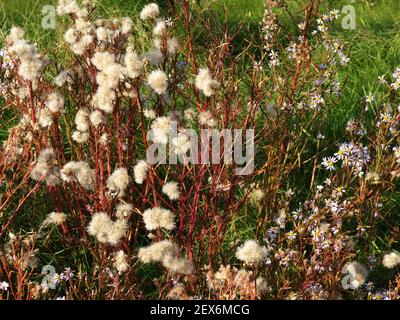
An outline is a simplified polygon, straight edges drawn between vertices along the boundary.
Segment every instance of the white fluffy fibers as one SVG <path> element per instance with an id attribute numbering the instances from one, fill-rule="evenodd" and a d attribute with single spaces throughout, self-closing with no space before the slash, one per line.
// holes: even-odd
<path id="1" fill-rule="evenodd" d="M 215 94 L 215 90 L 219 88 L 219 84 L 218 81 L 214 80 L 211 75 L 210 71 L 206 68 L 201 68 L 203 69 L 200 69 L 195 79 L 195 84 L 198 89 L 202 91 L 205 95 L 205 96 L 209 97 Z"/>
<path id="2" fill-rule="evenodd" d="M 147 82 L 152 89 L 158 94 L 161 95 L 166 93 L 168 86 L 168 78 L 166 74 L 161 70 L 154 70 L 149 74 L 147 78 Z"/>
<path id="3" fill-rule="evenodd" d="M 107 188 L 108 188 L 110 192 L 115 193 L 119 196 L 117 197 L 123 197 L 125 194 L 126 189 L 128 186 L 130 182 L 130 178 L 128 174 L 128 172 L 126 168 L 117 168 L 108 179 L 107 182 Z"/>
<path id="4" fill-rule="evenodd" d="M 166 195 L 167 195 L 170 200 L 175 200 L 179 199 L 180 194 L 179 187 L 177 182 L 168 182 L 164 184 L 162 188 L 162 192 Z"/>
<path id="5" fill-rule="evenodd" d="M 382 262 L 385 267 L 390 269 L 395 267 L 395 266 L 400 264 L 400 254 L 396 252 L 391 252 L 393 253 L 386 254 L 384 255 L 383 260 Z"/>
<path id="6" fill-rule="evenodd" d="M 249 265 L 255 265 L 260 263 L 265 259 L 267 252 L 266 248 L 264 246 L 260 246 L 257 241 L 253 240 L 247 240 L 244 244 L 237 249 L 236 253 L 236 257 L 240 260 Z"/>
<path id="7" fill-rule="evenodd" d="M 149 169 L 149 164 L 144 160 L 140 160 L 134 167 L 134 176 L 135 182 L 139 184 L 143 184 L 147 176 L 147 173 Z"/>
<path id="8" fill-rule="evenodd" d="M 143 7 L 142 11 L 140 13 L 140 19 L 144 20 L 151 19 L 155 19 L 158 17 L 159 13 L 159 8 L 157 4 L 155 3 L 151 3 Z"/>
<path id="9" fill-rule="evenodd" d="M 175 216 L 170 210 L 159 207 L 155 207 L 150 209 L 145 210 L 143 214 L 143 218 L 145 225 L 146 229 L 149 231 L 155 230 L 159 228 L 163 228 L 167 230 L 172 230 L 175 226 Z"/>

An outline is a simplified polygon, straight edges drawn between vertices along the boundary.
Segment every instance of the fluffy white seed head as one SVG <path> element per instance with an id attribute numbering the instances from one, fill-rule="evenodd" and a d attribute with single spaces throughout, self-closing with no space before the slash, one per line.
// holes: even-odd
<path id="1" fill-rule="evenodd" d="M 133 208 L 132 204 L 126 203 L 121 203 L 117 205 L 116 210 L 116 217 L 119 219 L 127 219 L 131 216 L 133 212 Z"/>
<path id="2" fill-rule="evenodd" d="M 267 252 L 266 248 L 264 246 L 260 246 L 257 241 L 253 240 L 247 240 L 244 244 L 237 249 L 236 253 L 236 257 L 240 260 L 249 265 L 255 265 L 260 263 L 265 259 Z"/>
<path id="3" fill-rule="evenodd" d="M 72 44 L 70 47 L 74 54 L 79 56 L 84 54 L 86 50 L 86 44 L 81 40 L 77 42 Z"/>
<path id="4" fill-rule="evenodd" d="M 52 165 L 55 159 L 55 154 L 54 149 L 50 148 L 45 148 L 39 154 L 37 162 L 33 168 L 30 174 L 30 177 L 34 180 L 38 181 L 45 176 L 46 176 L 50 173 L 52 169 Z"/>
<path id="5" fill-rule="evenodd" d="M 179 187 L 177 182 L 168 182 L 162 186 L 162 192 L 166 195 L 167 195 L 170 200 L 175 200 L 179 199 L 180 194 Z"/>
<path id="6" fill-rule="evenodd" d="M 114 63 L 110 65 L 96 75 L 96 80 L 99 85 L 100 86 L 112 89 L 112 90 L 116 89 L 119 83 L 120 79 L 122 79 L 124 74 L 124 68 L 122 65 Z"/>
<path id="7" fill-rule="evenodd" d="M 189 151 L 191 147 L 191 143 L 187 134 L 182 133 L 178 133 L 178 135 L 177 136 L 173 138 L 171 142 L 173 151 L 176 155 L 181 156 L 186 155 L 188 151 Z"/>
<path id="8" fill-rule="evenodd" d="M 50 169 L 49 165 L 45 162 L 40 162 L 36 163 L 32 170 L 30 174 L 30 177 L 34 180 L 38 181 L 40 180 L 48 174 Z"/>
<path id="9" fill-rule="evenodd" d="M 161 240 L 163 241 L 156 242 L 146 247 L 139 248 L 138 256 L 139 260 L 144 263 L 158 262 L 162 262 L 164 256 L 173 256 L 178 253 L 178 249 L 175 243 L 169 240 Z"/>
<path id="10" fill-rule="evenodd" d="M 75 29 L 71 28 L 69 28 L 64 34 L 64 39 L 67 43 L 72 44 L 76 43 L 78 39 L 78 37 Z"/>
<path id="11" fill-rule="evenodd" d="M 149 138 L 155 143 L 165 145 L 168 143 L 168 139 L 170 131 L 170 125 L 171 123 L 170 118 L 164 116 L 156 118 L 151 125 L 151 129 L 149 134 Z"/>
<path id="12" fill-rule="evenodd" d="M 25 31 L 19 27 L 15 26 L 13 26 L 10 30 L 8 36 L 7 35 L 6 41 L 9 43 L 13 43 L 19 40 L 23 39 L 24 35 L 25 35 Z"/>
<path id="13" fill-rule="evenodd" d="M 396 252 L 391 252 L 393 253 L 386 254 L 384 255 L 383 260 L 382 262 L 385 267 L 390 269 L 400 264 L 400 254 Z"/>
<path id="14" fill-rule="evenodd" d="M 64 165 L 61 171 L 61 177 L 63 181 L 70 182 L 78 182 L 85 190 L 92 191 L 95 189 L 96 183 L 95 170 L 91 169 L 89 165 L 83 161 L 78 162 L 72 161 Z"/>
<path id="15" fill-rule="evenodd" d="M 256 280 L 256 285 L 258 294 L 260 294 L 265 293 L 268 289 L 268 284 L 267 280 L 263 277 L 259 276 Z"/>
<path id="16" fill-rule="evenodd" d="M 155 230 L 159 228 L 163 228 L 167 230 L 172 230 L 175 226 L 175 216 L 170 210 L 159 207 L 155 207 L 150 209 L 145 210 L 143 214 L 143 218 L 145 225 L 146 229 L 149 231 Z"/>
<path id="17" fill-rule="evenodd" d="M 122 34 L 127 35 L 131 33 L 132 29 L 132 19 L 129 17 L 124 17 L 121 22 L 121 26 L 120 31 L 121 29 Z"/>
<path id="18" fill-rule="evenodd" d="M 140 160 L 134 167 L 134 179 L 136 183 L 141 184 L 144 182 L 147 176 L 147 173 L 150 167 L 146 160 Z"/>
<path id="19" fill-rule="evenodd" d="M 107 240 L 110 245 L 116 245 L 126 234 L 129 228 L 127 220 L 121 219 L 119 219 L 114 222 L 113 223 L 108 235 L 108 240 Z"/>
<path id="20" fill-rule="evenodd" d="M 108 87 L 104 86 L 99 86 L 99 87 L 97 91 L 93 97 L 93 99 L 92 103 L 94 107 L 107 113 L 111 113 L 113 111 L 114 107 L 114 101 L 116 97 L 115 91 Z"/>
<path id="21" fill-rule="evenodd" d="M 181 257 L 177 257 L 178 253 L 178 248 L 176 244 L 169 240 L 163 240 L 144 247 L 140 248 L 138 253 L 138 257 L 140 261 L 144 263 L 159 262 L 170 271 L 174 273 L 178 273 L 187 275 L 193 273 L 193 266 L 192 262 L 185 258 Z"/>
<path id="22" fill-rule="evenodd" d="M 154 110 L 147 108 L 143 110 L 143 114 L 145 118 L 153 120 L 156 119 L 156 114 Z"/>
<path id="23" fill-rule="evenodd" d="M 49 214 L 43 222 L 42 225 L 42 227 L 47 227 L 45 226 L 53 225 L 57 226 L 60 225 L 66 221 L 67 217 L 67 216 L 65 213 L 61 212 L 53 212 Z"/>
<path id="24" fill-rule="evenodd" d="M 215 94 L 215 90 L 219 88 L 219 84 L 218 81 L 214 80 L 211 75 L 210 71 L 206 68 L 201 68 L 203 69 L 200 69 L 195 79 L 195 84 L 198 89 L 202 91 L 205 95 L 205 96 L 209 97 Z"/>
<path id="25" fill-rule="evenodd" d="M 249 193 L 249 196 L 250 200 L 256 203 L 260 202 L 264 197 L 265 195 L 264 191 L 260 189 L 256 188 Z"/>
<path id="26" fill-rule="evenodd" d="M 108 215 L 104 212 L 100 212 L 94 214 L 88 226 L 88 233 L 92 236 L 96 237 L 98 241 L 102 243 L 106 243 L 108 240 L 108 235 L 112 227 L 113 223 L 113 222 Z"/>
<path id="27" fill-rule="evenodd" d="M 50 127 L 53 123 L 53 117 L 49 109 L 45 108 L 43 108 L 39 110 L 38 115 L 38 121 L 41 127 L 45 128 Z"/>
<path id="28" fill-rule="evenodd" d="M 59 168 L 56 166 L 54 166 L 51 170 L 51 171 L 47 176 L 45 181 L 47 186 L 51 186 L 53 187 L 60 184 L 61 182 Z"/>
<path id="29" fill-rule="evenodd" d="M 130 178 L 128 174 L 128 172 L 126 168 L 117 168 L 108 179 L 107 182 L 107 187 L 111 193 L 115 194 L 119 197 L 123 197 L 125 194 L 126 189 L 128 186 L 130 182 Z"/>
<path id="30" fill-rule="evenodd" d="M 115 57 L 114 55 L 106 51 L 100 52 L 99 51 L 95 53 L 91 60 L 94 66 L 99 70 L 103 70 L 107 68 L 109 66 L 114 64 L 115 62 Z"/>
<path id="31" fill-rule="evenodd" d="M 213 116 L 210 111 L 203 111 L 199 113 L 198 118 L 200 124 L 206 126 L 212 127 L 216 125 L 216 123 L 213 117 Z"/>
<path id="32" fill-rule="evenodd" d="M 53 148 L 43 148 L 38 157 L 38 162 L 50 162 L 54 160 L 55 160 L 55 152 Z"/>
<path id="33" fill-rule="evenodd" d="M 96 128 L 104 124 L 105 122 L 105 118 L 103 114 L 100 110 L 94 110 L 90 115 L 90 121 L 95 128 L 96 126 Z"/>
<path id="34" fill-rule="evenodd" d="M 96 29 L 96 36 L 99 41 L 103 42 L 108 41 L 111 37 L 112 31 L 104 27 L 100 27 Z"/>
<path id="35" fill-rule="evenodd" d="M 79 131 L 84 132 L 88 131 L 90 127 L 89 122 L 89 115 L 87 109 L 80 108 L 82 109 L 79 109 L 75 117 L 75 121 L 76 127 Z"/>
<path id="36" fill-rule="evenodd" d="M 72 134 L 72 136 L 71 136 L 74 141 L 80 144 L 85 143 L 89 140 L 89 133 L 85 132 L 82 132 L 78 130 L 75 130 Z"/>
<path id="37" fill-rule="evenodd" d="M 98 212 L 93 215 L 91 220 L 88 226 L 88 233 L 92 236 L 96 237 L 97 240 L 102 243 L 107 243 L 111 245 L 116 245 L 125 235 L 128 229 L 128 224 L 126 220 L 119 220 L 114 221 L 104 212 Z"/>
<path id="38" fill-rule="evenodd" d="M 348 289 L 356 289 L 363 285 L 365 282 L 368 275 L 368 271 L 364 266 L 359 263 L 355 261 L 354 261 L 347 264 L 343 267 L 341 272 L 348 275 L 342 279 L 342 285 L 343 289 L 347 290 Z"/>
<path id="39" fill-rule="evenodd" d="M 162 263 L 167 269 L 173 273 L 178 273 L 188 275 L 192 273 L 193 271 L 193 266 L 192 262 L 185 258 L 179 258 L 172 256 L 165 256 L 162 262 Z"/>
<path id="40" fill-rule="evenodd" d="M 190 121 L 194 119 L 196 116 L 196 112 L 191 108 L 189 108 L 184 111 L 184 115 L 185 119 Z"/>
<path id="41" fill-rule="evenodd" d="M 159 8 L 157 4 L 155 3 L 151 3 L 149 4 L 144 6 L 141 12 L 140 13 L 140 19 L 144 20 L 151 19 L 155 19 L 158 17 L 159 13 Z"/>
<path id="42" fill-rule="evenodd" d="M 121 250 L 117 252 L 114 257 L 114 266 L 120 274 L 121 273 L 125 272 L 129 269 L 129 265 L 127 261 L 127 255 L 123 252 L 125 251 Z"/>
<path id="43" fill-rule="evenodd" d="M 152 89 L 158 94 L 165 94 L 167 90 L 168 86 L 168 78 L 166 74 L 161 70 L 154 70 L 148 75 L 147 82 Z"/>
<path id="44" fill-rule="evenodd" d="M 158 20 L 153 30 L 153 35 L 157 36 L 161 36 L 165 34 L 166 32 L 166 24 L 165 20 L 160 20 L 162 19 Z"/>
<path id="45" fill-rule="evenodd" d="M 64 110 L 64 99 L 62 95 L 58 92 L 52 92 L 48 97 L 46 103 L 46 107 L 51 111 L 49 112 L 56 113 L 63 112 Z"/>
<path id="46" fill-rule="evenodd" d="M 59 0 L 58 3 L 58 5 L 56 9 L 58 15 L 63 16 L 61 15 L 71 14 L 75 14 L 81 9 L 75 0 Z"/>
<path id="47" fill-rule="evenodd" d="M 65 83 L 69 81 L 69 71 L 67 70 L 63 70 L 54 78 L 54 82 L 57 87 L 62 87 Z"/>
<path id="48" fill-rule="evenodd" d="M 129 77 L 134 79 L 140 76 L 142 72 L 143 68 L 143 63 L 139 56 L 134 50 L 133 46 L 128 46 L 126 56 L 125 54 L 124 61 L 125 67 L 124 73 Z"/>
<path id="49" fill-rule="evenodd" d="M 106 146 L 107 145 L 109 141 L 109 137 L 108 137 L 107 133 L 103 133 L 100 137 L 99 139 L 99 143 L 103 146 Z"/>

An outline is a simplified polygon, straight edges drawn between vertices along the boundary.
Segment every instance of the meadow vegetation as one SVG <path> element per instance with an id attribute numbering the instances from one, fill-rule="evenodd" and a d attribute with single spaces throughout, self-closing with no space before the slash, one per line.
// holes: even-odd
<path id="1" fill-rule="evenodd" d="M 0 2 L 0 115 L 0 299 L 400 299 L 399 251 L 400 105 L 400 28 L 399 1 L 239 0 L 164 1 L 160 4 L 143 1 L 104 0 L 12 1 Z M 254 170 L 237 175 L 238 163 L 225 161 L 226 138 L 215 163 L 193 163 L 201 146 L 192 143 L 192 135 L 205 132 L 208 138 L 219 129 L 254 131 L 254 138 L 232 135 L 232 142 L 245 147 L 254 142 Z M 146 152 L 154 145 L 179 159 L 178 163 L 151 163 Z M 44 29 L 42 7 L 53 4 L 57 14 L 55 29 Z M 355 28 L 344 28 L 343 19 L 355 19 Z M 341 9 L 351 5 L 355 15 Z M 205 144 L 212 149 L 212 139 Z"/>

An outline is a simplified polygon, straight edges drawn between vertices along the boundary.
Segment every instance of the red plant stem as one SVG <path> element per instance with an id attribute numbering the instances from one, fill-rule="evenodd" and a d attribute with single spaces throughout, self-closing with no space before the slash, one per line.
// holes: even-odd
<path id="1" fill-rule="evenodd" d="M 102 211 L 104 209 L 105 201 L 105 179 L 104 172 L 103 151 L 103 147 L 99 142 L 97 157 L 98 164 L 99 168 L 100 176 L 100 201 Z"/>
<path id="2" fill-rule="evenodd" d="M 119 167 L 122 167 L 123 165 L 123 153 L 121 139 L 122 134 L 121 131 L 120 112 L 120 100 L 118 99 L 116 103 L 116 107 L 114 113 L 114 114 L 116 118 L 117 134 L 117 147 L 118 159 L 118 163 Z"/>

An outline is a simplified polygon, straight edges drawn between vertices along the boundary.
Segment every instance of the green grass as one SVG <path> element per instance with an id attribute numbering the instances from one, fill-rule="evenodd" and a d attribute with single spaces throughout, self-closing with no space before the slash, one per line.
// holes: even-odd
<path id="1" fill-rule="evenodd" d="M 346 43 L 351 59 L 350 64 L 342 71 L 340 75 L 343 86 L 343 97 L 338 104 L 332 105 L 328 113 L 322 129 L 326 139 L 333 144 L 343 139 L 343 130 L 348 120 L 357 114 L 363 106 L 364 96 L 371 93 L 378 97 L 377 104 L 382 90 L 378 85 L 377 78 L 381 75 L 387 75 L 399 65 L 400 57 L 400 27 L 400 16 L 396 13 L 400 12 L 400 1 L 394 0 L 378 0 L 374 1 L 360 0 L 353 3 L 356 13 L 357 24 L 355 30 L 345 30 L 341 27 L 340 18 L 334 29 L 335 35 Z M 51 54 L 64 47 L 61 40 L 62 34 L 57 30 L 45 30 L 40 26 L 43 18 L 42 9 L 45 5 L 54 5 L 58 0 L 1 0 L 0 5 L 0 40 L 11 26 L 18 25 L 26 29 L 27 37 L 38 43 L 41 48 Z M 198 0 L 197 9 L 199 13 L 208 14 L 213 13 L 210 17 L 219 19 L 222 24 L 227 12 L 232 31 L 240 22 L 244 21 L 244 28 L 234 44 L 239 50 L 246 45 L 245 39 L 249 36 L 249 31 L 258 32 L 259 24 L 264 11 L 263 0 Z M 132 1 L 118 0 L 98 0 L 98 16 L 135 16 L 147 0 Z M 330 0 L 325 2 L 321 12 L 336 8 L 340 10 L 350 2 L 346 0 Z M 289 0 L 289 9 L 297 15 L 305 6 L 306 0 Z M 197 44 L 207 40 L 208 34 L 199 26 L 194 33 Z M 4 140 L 6 133 L 7 121 L 3 118 L 0 128 L 0 138 Z M 57 28 L 63 26 L 63 20 L 58 17 Z"/>
<path id="2" fill-rule="evenodd" d="M 386 74 L 395 68 L 400 60 L 400 53 L 398 49 L 400 44 L 400 15 L 396 14 L 400 11 L 400 1 L 393 0 L 361 1 L 353 2 L 356 10 L 357 24 L 356 30 L 343 30 L 339 22 L 335 31 L 338 37 L 345 41 L 350 49 L 351 63 L 343 72 L 342 79 L 347 84 L 344 93 L 345 98 L 340 106 L 335 107 L 329 115 L 329 125 L 327 129 L 334 140 L 344 127 L 347 120 L 359 110 L 363 97 L 370 92 L 374 94 L 378 90 L 376 80 L 379 75 Z M 0 4 L 0 39 L 12 25 L 18 25 L 24 27 L 29 37 L 38 42 L 41 47 L 54 49 L 59 46 L 55 30 L 44 30 L 41 26 L 43 15 L 40 10 L 46 5 L 56 4 L 57 0 L 3 0 Z M 257 30 L 259 22 L 262 17 L 264 9 L 262 0 L 200 0 L 200 7 L 206 10 L 210 8 L 223 18 L 227 9 L 230 22 L 234 26 L 243 21 L 253 30 Z M 115 14 L 135 16 L 145 1 L 104 0 L 98 0 L 100 13 L 110 17 Z M 340 9 L 350 1 L 342 0 L 330 0 L 324 8 L 336 8 Z M 304 7 L 305 0 L 290 1 L 290 9 L 297 12 Z M 241 36 L 237 41 L 241 41 Z"/>
<path id="3" fill-rule="evenodd" d="M 357 114 L 362 106 L 362 102 L 366 94 L 373 93 L 379 95 L 377 80 L 379 76 L 387 74 L 393 70 L 399 65 L 400 53 L 398 49 L 400 45 L 400 1 L 392 0 L 384 0 L 372 1 L 364 0 L 352 2 L 345 0 L 330 0 L 322 7 L 327 11 L 334 8 L 341 10 L 346 5 L 351 4 L 355 7 L 356 17 L 356 30 L 344 30 L 341 26 L 341 18 L 336 26 L 335 32 L 336 36 L 347 44 L 351 58 L 351 62 L 343 71 L 341 75 L 342 83 L 346 82 L 343 94 L 344 98 L 339 106 L 335 106 L 328 115 L 327 127 L 325 129 L 326 136 L 334 141 L 342 135 L 344 127 L 349 119 Z M 203 7 L 209 6 L 223 17 L 226 9 L 233 26 L 243 19 L 250 26 L 251 30 L 256 30 L 264 12 L 263 1 L 259 0 L 207 0 L 202 2 Z M 305 0 L 289 1 L 291 11 L 297 13 L 304 8 Z"/>
<path id="4" fill-rule="evenodd" d="M 399 65 L 400 57 L 400 30 L 399 26 L 400 16 L 396 13 L 400 12 L 400 1 L 394 0 L 378 0 L 374 1 L 360 0 L 353 3 L 356 11 L 357 24 L 355 30 L 345 30 L 341 27 L 340 18 L 334 29 L 336 36 L 346 43 L 351 59 L 350 63 L 341 73 L 341 82 L 345 84 L 343 90 L 343 96 L 339 104 L 333 105 L 327 114 L 324 123 L 323 131 L 328 143 L 334 144 L 343 139 L 343 130 L 348 120 L 357 114 L 362 107 L 365 95 L 372 93 L 379 97 L 381 90 L 377 83 L 378 76 L 389 73 Z M 42 10 L 43 6 L 56 4 L 58 0 L 1 0 L 0 5 L 0 42 L 11 26 L 16 25 L 23 27 L 27 33 L 27 38 L 32 39 L 38 43 L 39 47 L 51 54 L 63 49 L 62 34 L 57 30 L 44 30 L 41 25 L 43 17 Z M 244 28 L 234 44 L 239 50 L 246 45 L 245 39 L 249 36 L 249 31 L 257 33 L 259 29 L 259 24 L 264 12 L 263 0 L 198 0 L 197 12 L 204 14 L 210 14 L 211 19 L 218 18 L 222 24 L 227 13 L 232 31 L 240 22 L 244 21 Z M 132 1 L 120 0 L 97 0 L 99 10 L 98 15 L 107 17 L 118 16 L 135 16 L 147 0 Z M 325 2 L 321 12 L 336 8 L 340 10 L 350 2 L 346 0 L 330 0 Z M 297 15 L 305 6 L 306 0 L 289 0 L 289 9 Z M 9 126 L 8 115 L 3 113 L 3 119 L 0 124 L 0 139 L 5 140 Z M 197 44 L 207 40 L 208 35 L 201 26 L 194 31 Z M 57 18 L 57 28 L 61 28 L 63 24 L 62 18 Z M 162 8 L 166 12 L 165 4 Z"/>

